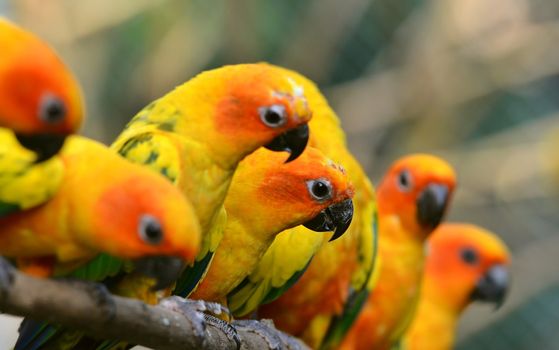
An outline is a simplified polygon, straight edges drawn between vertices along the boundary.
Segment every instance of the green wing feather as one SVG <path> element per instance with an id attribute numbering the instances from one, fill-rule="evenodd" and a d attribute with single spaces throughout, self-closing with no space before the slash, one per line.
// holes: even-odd
<path id="1" fill-rule="evenodd" d="M 234 290 L 228 296 L 228 307 L 236 317 L 246 315 L 256 310 L 258 306 L 275 300 L 295 283 L 301 277 L 312 258 L 324 241 L 324 234 L 314 232 L 302 226 L 298 226 L 280 233 L 266 252 L 253 272 Z"/>
<path id="2" fill-rule="evenodd" d="M 320 349 L 333 349 L 338 347 L 357 318 L 361 310 L 365 304 L 376 280 L 375 269 L 377 259 L 378 247 L 377 243 L 378 239 L 378 215 L 375 208 L 373 208 L 374 212 L 372 216 L 373 220 L 371 224 L 372 230 L 365 230 L 363 235 L 371 235 L 372 239 L 372 261 L 367 261 L 367 254 L 360 254 L 361 265 L 366 269 L 366 280 L 362 283 L 358 285 L 354 285 L 351 289 L 347 300 L 344 305 L 344 309 L 340 315 L 333 318 L 330 323 L 321 344 Z"/>

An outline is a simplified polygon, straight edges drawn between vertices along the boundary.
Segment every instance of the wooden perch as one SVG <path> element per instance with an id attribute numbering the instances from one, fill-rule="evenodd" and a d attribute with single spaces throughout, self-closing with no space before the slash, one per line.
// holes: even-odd
<path id="1" fill-rule="evenodd" d="M 196 322 L 185 315 L 160 306 L 151 306 L 137 300 L 112 295 L 108 293 L 101 293 L 99 288 L 93 288 L 94 284 L 79 283 L 35 278 L 19 272 L 0 257 L 0 311 L 14 315 L 29 317 L 36 320 L 43 320 L 83 331 L 87 334 L 96 338 L 117 339 L 156 349 L 236 349 L 238 344 L 219 327 L 206 323 L 205 329 L 195 328 Z M 244 327 L 235 327 L 239 336 L 241 349 L 308 349 L 302 342 L 274 329 L 281 342 L 277 344 L 271 344 L 256 328 Z M 269 329 L 271 322 L 259 322 Z"/>

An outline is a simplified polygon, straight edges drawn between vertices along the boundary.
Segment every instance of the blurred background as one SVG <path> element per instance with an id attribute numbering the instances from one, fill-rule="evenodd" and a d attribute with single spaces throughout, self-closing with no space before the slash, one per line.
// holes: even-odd
<path id="1" fill-rule="evenodd" d="M 51 43 L 76 73 L 84 88 L 89 116 L 83 134 L 109 143 L 140 108 L 202 70 L 232 63 L 267 61 L 297 70 L 319 84 L 342 119 L 350 147 L 376 183 L 393 159 L 410 152 L 430 152 L 444 157 L 456 167 L 459 175 L 459 187 L 449 219 L 474 222 L 500 234 L 514 253 L 514 284 L 506 304 L 497 312 L 482 306 L 471 306 L 460 323 L 458 349 L 559 349 L 555 334 L 559 326 L 559 197 L 559 2 L 552 0 L 291 0 L 276 1 L 252 0 L 94 0 L 0 0 L 0 15 L 7 16 Z M 0 321 L 0 349 L 8 348 L 16 335 L 17 323 L 5 316 Z"/>

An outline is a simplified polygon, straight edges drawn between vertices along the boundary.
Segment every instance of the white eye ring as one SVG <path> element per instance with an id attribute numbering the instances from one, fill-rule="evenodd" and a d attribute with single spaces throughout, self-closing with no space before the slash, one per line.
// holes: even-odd
<path id="1" fill-rule="evenodd" d="M 287 113 L 284 105 L 278 104 L 274 105 L 260 108 L 259 111 L 261 121 L 266 125 L 273 128 L 277 128 L 283 126 L 287 121 Z"/>
<path id="2" fill-rule="evenodd" d="M 407 170 L 403 170 L 398 174 L 397 179 L 397 184 L 400 189 L 404 192 L 408 192 L 412 189 L 413 185 L 412 177 L 409 171 Z"/>
<path id="3" fill-rule="evenodd" d="M 307 181 L 307 187 L 310 194 L 314 199 L 320 202 L 328 200 L 332 198 L 332 187 L 329 181 L 325 179 L 319 179 L 315 180 L 311 180 Z"/>
<path id="4" fill-rule="evenodd" d="M 152 245 L 158 245 L 162 242 L 164 237 L 164 233 L 161 225 L 158 219 L 153 216 L 148 214 L 145 214 L 140 217 L 138 228 L 138 233 L 141 239 L 146 243 Z"/>
<path id="5" fill-rule="evenodd" d="M 59 98 L 52 94 L 46 92 L 41 98 L 39 103 L 38 112 L 39 118 L 46 123 L 51 124 L 56 124 L 64 120 L 66 116 L 66 108 L 63 101 Z"/>

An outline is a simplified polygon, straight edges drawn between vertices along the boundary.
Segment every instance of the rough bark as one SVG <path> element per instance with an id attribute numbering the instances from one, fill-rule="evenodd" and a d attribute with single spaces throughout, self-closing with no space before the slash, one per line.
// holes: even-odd
<path id="1" fill-rule="evenodd" d="M 93 284 L 34 278 L 19 272 L 6 263 L 4 259 L 0 258 L 0 311 L 14 315 L 51 322 L 82 331 L 97 338 L 117 339 L 156 349 L 236 349 L 238 344 L 219 327 L 210 323 L 205 323 L 205 329 L 195 327 L 202 317 L 198 316 L 191 317 L 158 305 L 152 306 L 137 300 L 112 295 L 105 290 Z M 257 329 L 252 329 L 248 327 L 236 327 L 242 349 L 269 349 L 274 348 L 291 349 L 295 348 L 308 349 L 303 343 L 276 330 L 280 343 L 271 344 Z M 260 323 L 268 328 L 271 324 L 265 321 Z"/>

